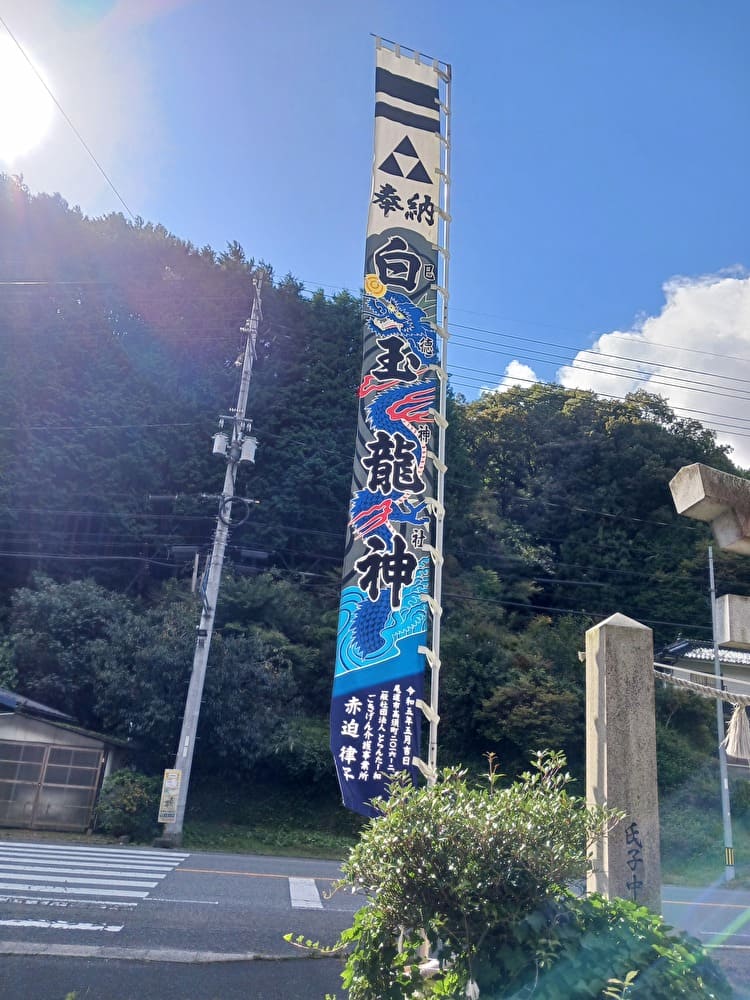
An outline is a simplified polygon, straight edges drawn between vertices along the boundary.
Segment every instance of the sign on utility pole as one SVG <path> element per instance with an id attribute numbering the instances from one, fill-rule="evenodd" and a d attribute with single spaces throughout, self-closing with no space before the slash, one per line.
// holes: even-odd
<path id="1" fill-rule="evenodd" d="M 250 435 L 251 423 L 245 416 L 259 323 L 261 318 L 260 281 L 254 280 L 255 292 L 250 319 L 242 331 L 247 333 L 237 404 L 233 415 L 220 418 L 220 430 L 214 437 L 213 451 L 226 457 L 227 467 L 219 507 L 212 549 L 205 575 L 205 585 L 201 593 L 203 604 L 197 635 L 193 664 L 178 748 L 173 769 L 166 771 L 162 792 L 162 804 L 167 799 L 169 820 L 160 813 L 158 822 L 165 822 L 162 843 L 178 846 L 182 843 L 183 824 L 202 698 L 224 557 L 230 527 L 233 500 L 237 499 L 234 492 L 237 471 L 240 461 L 254 462 L 257 440 Z M 251 501 L 243 500 L 246 505 Z"/>

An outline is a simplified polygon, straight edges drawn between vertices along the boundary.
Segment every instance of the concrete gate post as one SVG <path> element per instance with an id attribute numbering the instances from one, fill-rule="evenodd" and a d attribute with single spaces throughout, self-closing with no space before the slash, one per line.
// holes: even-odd
<path id="1" fill-rule="evenodd" d="M 657 783 L 652 632 L 649 628 L 621 614 L 615 614 L 586 632 L 586 797 L 589 804 L 604 805 L 623 811 L 626 817 L 593 846 L 593 869 L 587 877 L 587 889 L 611 898 L 627 898 L 661 913 L 661 877 Z"/>

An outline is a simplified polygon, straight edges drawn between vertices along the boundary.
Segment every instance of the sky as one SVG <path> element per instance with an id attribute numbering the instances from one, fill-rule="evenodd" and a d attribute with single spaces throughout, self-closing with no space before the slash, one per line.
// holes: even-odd
<path id="1" fill-rule="evenodd" d="M 326 294 L 361 289 L 366 221 L 371 181 L 374 87 L 374 33 L 452 64 L 451 237 L 448 366 L 454 388 L 467 397 L 543 380 L 619 396 L 642 387 L 664 396 L 681 417 L 698 419 L 716 432 L 741 467 L 750 468 L 750 208 L 746 194 L 750 172 L 750 131 L 748 126 L 750 5 L 744 0 L 470 0 L 430 3 L 287 0 L 0 0 L 0 170 L 21 175 L 32 191 L 57 192 L 90 217 L 118 211 L 164 225 L 181 238 L 220 250 L 236 239 L 248 254 Z M 25 123 L 47 117 L 47 130 L 26 151 L 12 156 L 2 142 L 22 99 Z M 7 27 L 41 74 L 58 107 L 32 76 L 26 82 L 6 69 L 19 54 Z"/>

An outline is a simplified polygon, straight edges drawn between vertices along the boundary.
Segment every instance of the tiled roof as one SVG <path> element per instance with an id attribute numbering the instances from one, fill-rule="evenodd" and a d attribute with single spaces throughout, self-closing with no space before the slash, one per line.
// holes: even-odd
<path id="1" fill-rule="evenodd" d="M 750 667 L 750 652 L 728 649 L 720 649 L 719 654 L 720 662 L 726 664 L 733 664 L 746 666 Z M 714 662 L 714 652 L 712 647 L 696 647 L 684 653 L 682 658 L 692 660 L 703 662 Z"/>

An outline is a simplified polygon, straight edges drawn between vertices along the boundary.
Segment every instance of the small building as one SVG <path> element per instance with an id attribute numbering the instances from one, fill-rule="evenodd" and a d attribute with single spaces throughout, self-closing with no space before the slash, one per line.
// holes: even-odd
<path id="1" fill-rule="evenodd" d="M 680 679 L 709 688 L 716 688 L 729 695 L 750 695 L 750 652 L 744 650 L 719 647 L 720 683 L 716 677 L 713 647 L 689 640 L 678 640 L 660 651 L 656 656 L 656 666 L 657 672 L 670 674 Z M 728 772 L 736 778 L 747 778 L 750 761 L 743 758 L 734 758 L 727 755 Z M 727 711 L 731 713 L 731 704 L 725 703 L 725 720 Z"/>
<path id="2" fill-rule="evenodd" d="M 124 764 L 127 742 L 83 729 L 68 715 L 4 689 L 0 689 L 0 827 L 73 831 L 86 831 L 92 826 L 94 810 L 104 777 Z"/>
<path id="3" fill-rule="evenodd" d="M 715 686 L 714 647 L 689 640 L 677 640 L 656 654 L 657 664 L 663 664 L 676 677 L 706 686 Z M 722 689 L 728 693 L 746 695 L 750 694 L 750 652 L 719 647 L 719 655 Z"/>

